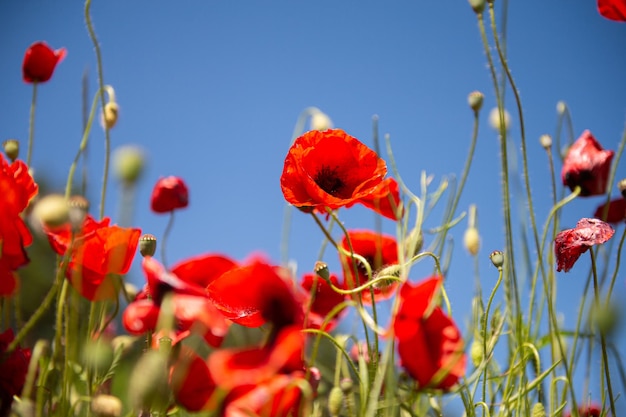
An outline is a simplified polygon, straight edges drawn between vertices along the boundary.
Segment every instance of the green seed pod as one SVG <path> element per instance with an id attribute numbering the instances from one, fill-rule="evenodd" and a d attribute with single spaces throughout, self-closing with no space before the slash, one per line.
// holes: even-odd
<path id="1" fill-rule="evenodd" d="M 483 12 L 486 4 L 485 0 L 469 0 L 469 3 L 472 8 L 474 12 L 478 14 Z"/>
<path id="2" fill-rule="evenodd" d="M 19 154 L 19 142 L 15 139 L 9 139 L 3 142 L 3 144 L 4 152 L 11 161 L 12 162 L 16 160 L 18 158 Z"/>
<path id="3" fill-rule="evenodd" d="M 490 255 L 490 258 L 494 266 L 499 269 L 503 266 L 504 258 L 504 256 L 502 252 L 498 250 L 494 250 Z"/>
<path id="4" fill-rule="evenodd" d="M 157 244 L 157 240 L 155 236 L 151 234 L 145 234 L 140 237 L 139 242 L 139 248 L 140 252 L 143 257 L 149 256 L 153 256 L 156 251 Z"/>
<path id="5" fill-rule="evenodd" d="M 482 107 L 484 99 L 484 94 L 478 91 L 472 91 L 468 96 L 468 103 L 471 109 L 475 112 L 479 112 Z M 485 4 L 484 0 L 470 0 L 470 4 L 475 3 L 482 3 L 483 9 Z"/>

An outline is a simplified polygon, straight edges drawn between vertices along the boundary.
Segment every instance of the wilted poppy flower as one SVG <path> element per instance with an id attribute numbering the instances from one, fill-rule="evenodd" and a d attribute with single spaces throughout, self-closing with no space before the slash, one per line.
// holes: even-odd
<path id="1" fill-rule="evenodd" d="M 218 309 L 228 318 L 238 324 L 249 327 L 257 327 L 267 322 L 273 323 L 275 330 L 294 324 L 302 324 L 303 318 L 302 300 L 299 299 L 291 283 L 280 275 L 280 268 L 255 260 L 252 264 L 232 269 L 226 272 L 209 284 L 207 289 L 210 298 Z"/>
<path id="2" fill-rule="evenodd" d="M 613 200 L 608 203 L 603 204 L 598 207 L 595 212 L 594 215 L 595 218 L 605 221 L 611 224 L 616 224 L 622 222 L 626 219 L 626 200 L 623 198 L 619 198 Z M 605 214 L 606 210 L 606 218 L 604 218 Z"/>
<path id="3" fill-rule="evenodd" d="M 396 241 L 393 237 L 386 235 L 382 235 L 369 231 L 356 231 L 348 231 L 348 236 L 354 253 L 359 255 L 366 259 L 370 266 L 373 275 L 384 267 L 397 264 L 398 260 L 398 249 Z M 365 267 L 358 261 L 349 256 L 341 255 L 340 256 L 345 278 L 344 282 L 347 288 L 352 288 L 365 284 L 369 279 Z M 374 294 L 377 300 L 386 299 L 392 296 L 397 284 L 396 280 L 388 282 L 383 282 L 379 285 L 374 285 Z M 363 302 L 367 303 L 371 303 L 371 290 L 368 288 L 361 292 Z M 345 236 L 339 245 L 348 252 L 350 252 L 350 245 Z M 357 273 L 355 276 L 355 264 Z"/>
<path id="4" fill-rule="evenodd" d="M 27 264 L 29 260 L 24 248 L 32 243 L 32 237 L 20 214 L 28 205 L 30 200 L 37 194 L 38 187 L 29 173 L 28 168 L 24 162 L 17 160 L 11 163 L 7 162 L 0 153 L 0 282 L 0 296 L 11 296 L 17 287 L 17 282 L 15 272 L 18 268 Z"/>
<path id="5" fill-rule="evenodd" d="M 626 0 L 597 0 L 597 7 L 600 14 L 604 17 L 611 20 L 618 21 L 626 21 Z"/>
<path id="6" fill-rule="evenodd" d="M 92 216 L 87 216 L 81 231 L 72 239 L 71 225 L 66 225 L 60 228 L 46 230 L 52 248 L 60 255 L 64 255 L 71 245 L 72 252 L 66 275 L 73 287 L 84 297 L 92 301 L 116 298 L 118 293 L 113 276 L 126 274 L 130 268 L 137 248 L 141 230 L 109 225 L 111 219 L 105 218 L 98 223 Z"/>
<path id="7" fill-rule="evenodd" d="M 596 404 L 589 404 L 587 405 L 581 405 L 578 409 L 578 413 L 579 417 L 601 417 L 602 410 L 600 406 Z M 571 412 L 567 412 L 564 417 L 570 417 L 572 416 Z"/>
<path id="8" fill-rule="evenodd" d="M 27 49 L 25 54 L 22 67 L 23 75 L 23 80 L 28 83 L 41 82 L 47 82 L 51 77 L 57 64 L 63 60 L 67 53 L 65 48 L 54 50 L 49 47 L 45 42 L 36 42 Z"/>
<path id="9" fill-rule="evenodd" d="M 308 326 L 315 328 L 320 328 L 329 313 L 336 307 L 346 299 L 346 296 L 335 291 L 332 288 L 325 280 L 315 274 L 310 274 L 303 275 L 301 286 L 305 291 L 308 297 L 314 296 L 312 305 L 311 303 L 308 319 Z M 334 329 L 338 322 L 344 309 L 342 308 L 341 312 L 330 319 L 324 328 L 325 331 L 330 331 Z M 343 289 L 343 284 L 340 284 L 336 275 L 331 274 L 329 279 L 334 286 Z M 308 305 L 309 301 L 305 301 L 305 305 Z"/>
<path id="10" fill-rule="evenodd" d="M 436 276 L 426 280 L 419 284 L 413 285 L 408 282 L 403 285 L 400 291 L 401 300 L 399 310 L 393 321 L 394 330 L 401 364 L 413 379 L 417 381 L 419 388 L 427 387 L 447 390 L 454 386 L 465 373 L 466 356 L 463 350 L 464 346 L 460 331 L 450 317 L 438 306 L 432 302 L 442 283 L 442 277 Z"/>
<path id="11" fill-rule="evenodd" d="M 8 415 L 11 408 L 11 404 L 15 395 L 20 395 L 24 385 L 30 359 L 30 350 L 18 347 L 6 356 L 5 351 L 14 339 L 13 329 L 8 329 L 0 334 L 0 416 Z"/>
<path id="12" fill-rule="evenodd" d="M 189 202 L 189 194 L 187 186 L 181 178 L 173 176 L 162 178 L 160 178 L 155 185 L 151 197 L 151 210 L 157 213 L 165 213 L 170 212 L 176 209 L 187 207 Z"/>
<path id="13" fill-rule="evenodd" d="M 586 130 L 569 149 L 563 164 L 561 175 L 563 184 L 568 186 L 572 191 L 579 185 L 581 188 L 580 196 L 591 196 L 604 194 L 606 190 L 610 167 L 614 152 L 609 150 L 604 150 L 593 136 L 589 130 Z"/>
<path id="14" fill-rule="evenodd" d="M 613 228 L 608 224 L 600 220 L 591 218 L 584 218 L 579 221 L 574 229 L 568 229 L 561 232 L 556 236 L 554 249 L 557 263 L 557 271 L 563 270 L 567 272 L 571 269 L 580 256 L 592 246 L 606 242 L 613 236 L 614 232 Z"/>
<path id="15" fill-rule="evenodd" d="M 364 200 L 373 204 L 375 200 L 393 192 L 393 185 L 388 184 L 379 188 L 387 172 L 386 164 L 375 152 L 356 139 L 340 129 L 332 129 L 321 132 L 316 130 L 309 131 L 295 140 L 285 159 L 283 172 L 281 176 L 281 189 L 288 203 L 305 210 L 315 210 L 325 214 L 327 209 L 337 209 L 341 207 L 349 207 Z M 396 220 L 395 214 L 389 210 L 385 202 L 380 201 L 381 209 L 379 213 Z M 377 194 L 373 197 L 369 197 L 373 193 Z"/>

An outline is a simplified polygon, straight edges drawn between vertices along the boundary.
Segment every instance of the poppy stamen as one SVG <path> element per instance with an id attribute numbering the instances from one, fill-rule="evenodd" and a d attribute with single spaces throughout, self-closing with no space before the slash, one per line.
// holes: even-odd
<path id="1" fill-rule="evenodd" d="M 322 166 L 315 176 L 314 180 L 317 185 L 323 190 L 327 193 L 336 197 L 340 197 L 341 192 L 344 188 L 345 184 L 342 178 L 339 177 L 338 172 L 338 167 L 332 168 L 326 166 Z"/>

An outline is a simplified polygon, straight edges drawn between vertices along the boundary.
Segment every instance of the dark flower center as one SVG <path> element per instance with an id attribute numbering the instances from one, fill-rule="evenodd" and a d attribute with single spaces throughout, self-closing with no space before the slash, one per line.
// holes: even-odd
<path id="1" fill-rule="evenodd" d="M 317 185 L 323 190 L 327 193 L 336 197 L 339 197 L 345 185 L 344 181 L 339 177 L 336 166 L 334 169 L 327 166 L 322 166 L 315 176 L 314 180 Z"/>

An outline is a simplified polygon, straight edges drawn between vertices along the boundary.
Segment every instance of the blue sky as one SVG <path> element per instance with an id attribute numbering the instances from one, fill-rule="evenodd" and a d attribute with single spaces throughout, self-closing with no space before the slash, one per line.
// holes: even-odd
<path id="1" fill-rule="evenodd" d="M 307 106 L 317 106 L 331 117 L 336 125 L 371 146 L 372 115 L 379 115 L 381 134 L 390 133 L 400 173 L 409 187 L 418 192 L 421 171 L 434 175 L 436 181 L 461 172 L 471 136 L 472 114 L 466 103 L 467 93 L 478 89 L 486 94 L 474 164 L 460 207 L 477 204 L 482 246 L 479 265 L 487 288 L 497 279 L 487 254 L 504 246 L 500 194 L 499 151 L 496 133 L 488 127 L 487 116 L 495 101 L 475 16 L 466 1 L 330 1 L 218 1 L 154 2 L 94 1 L 92 15 L 102 49 L 105 82 L 115 87 L 120 108 L 120 121 L 111 133 L 113 148 L 130 143 L 145 148 L 149 164 L 137 191 L 134 224 L 145 232 L 161 235 L 168 218 L 149 212 L 150 190 L 159 176 L 176 175 L 184 178 L 190 189 L 190 207 L 179 212 L 167 250 L 170 262 L 212 250 L 241 259 L 259 250 L 278 262 L 284 200 L 278 183 L 296 117 Z M 543 133 L 555 134 L 557 101 L 565 100 L 573 115 L 575 136 L 588 128 L 606 148 L 616 149 L 626 120 L 626 58 L 623 47 L 626 40 L 626 26 L 600 18 L 593 1 L 533 0 L 510 3 L 507 34 L 509 59 L 524 107 L 532 185 L 539 222 L 543 223 L 550 206 L 547 158 L 537 139 Z M 21 63 L 25 49 L 34 41 L 45 40 L 54 48 L 67 47 L 68 55 L 57 69 L 51 81 L 39 87 L 33 166 L 61 190 L 81 138 L 81 75 L 88 70 L 91 97 L 96 89 L 95 55 L 85 27 L 82 2 L 18 2 L 0 1 L 0 138 L 16 137 L 26 143 L 31 87 L 21 81 Z M 469 313 L 472 261 L 461 245 L 465 221 L 451 233 L 457 245 L 447 284 L 456 319 L 464 327 Z M 308 217 L 294 212 L 291 253 L 303 273 L 314 264 L 322 237 Z M 89 194 L 95 207 L 98 203 L 103 161 L 103 132 L 96 126 L 89 147 Z M 588 264 L 586 257 L 571 273 L 556 275 L 561 284 L 559 307 L 570 317 L 571 299 L 579 299 Z M 579 218 L 591 215 L 602 198 L 588 198 L 567 206 L 562 227 L 573 227 Z M 372 214 L 356 207 L 341 214 L 348 228 L 372 228 Z M 120 188 L 112 181 L 105 213 L 115 219 Z M 620 276 L 614 294 L 622 301 L 626 295 L 624 278 Z M 513 115 L 512 138 L 519 147 L 519 121 Z M 141 272 L 135 267 L 132 280 L 142 282 Z M 508 109 L 513 113 L 512 93 L 507 91 Z M 429 228 L 439 224 L 439 216 L 427 220 Z M 385 219 L 384 229 L 393 234 L 393 224 Z M 617 177 L 626 176 L 623 162 Z"/>

